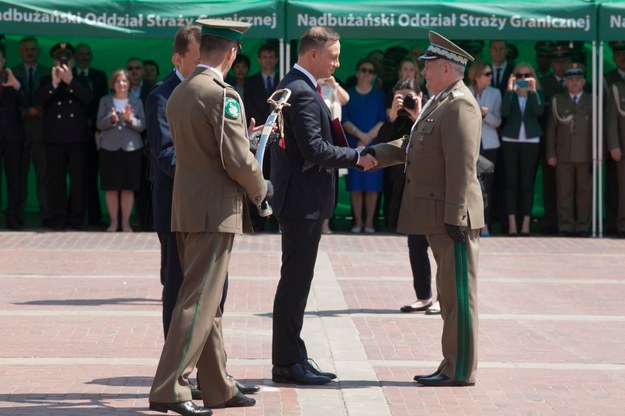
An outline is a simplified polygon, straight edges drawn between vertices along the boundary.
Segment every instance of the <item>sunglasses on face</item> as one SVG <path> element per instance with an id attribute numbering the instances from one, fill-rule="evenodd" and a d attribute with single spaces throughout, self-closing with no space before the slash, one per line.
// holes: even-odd
<path id="1" fill-rule="evenodd" d="M 130 71 L 135 70 L 139 70 L 143 69 L 139 66 L 129 66 L 126 68 Z"/>
<path id="2" fill-rule="evenodd" d="M 528 73 L 518 73 L 514 75 L 516 76 L 514 77 L 519 78 L 528 78 L 532 77 L 532 74 Z"/>
<path id="3" fill-rule="evenodd" d="M 488 73 L 484 73 L 481 75 L 488 77 L 490 77 L 494 74 L 491 72 L 486 72 Z"/>
<path id="4" fill-rule="evenodd" d="M 375 74 L 375 70 L 374 69 L 366 68 L 361 68 L 360 67 L 359 72 L 369 74 Z"/>

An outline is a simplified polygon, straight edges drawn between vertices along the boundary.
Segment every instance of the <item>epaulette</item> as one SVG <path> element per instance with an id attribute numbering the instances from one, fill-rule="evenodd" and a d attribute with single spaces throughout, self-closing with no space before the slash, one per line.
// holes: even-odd
<path id="1" fill-rule="evenodd" d="M 456 90 L 452 91 L 452 96 L 455 97 L 461 97 L 465 96 L 465 93 L 462 91 L 461 91 Z"/>
<path id="2" fill-rule="evenodd" d="M 225 88 L 231 87 L 230 85 L 221 80 L 216 77 L 215 76 L 214 80 L 220 87 Z"/>

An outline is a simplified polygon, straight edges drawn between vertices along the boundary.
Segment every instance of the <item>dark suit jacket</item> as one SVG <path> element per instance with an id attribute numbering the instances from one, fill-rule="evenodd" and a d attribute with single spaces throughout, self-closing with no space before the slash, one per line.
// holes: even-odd
<path id="1" fill-rule="evenodd" d="M 96 122 L 99 103 L 101 98 L 108 94 L 110 90 L 107 77 L 103 71 L 92 68 L 89 68 L 87 76 L 85 78 L 78 75 L 78 68 L 73 68 L 74 77 L 79 81 L 88 86 L 93 93 L 93 97 L 87 108 L 88 117 L 91 129 L 95 129 Z"/>
<path id="2" fill-rule="evenodd" d="M 491 86 L 499 89 L 502 97 L 505 93 L 507 89 L 508 81 L 514 69 L 515 63 L 511 61 L 508 61 L 502 76 L 499 84 L 495 85 L 495 81 L 496 77 L 495 78 L 496 69 L 491 66 L 493 73 L 492 81 L 491 82 Z"/>
<path id="3" fill-rule="evenodd" d="M 87 111 L 87 106 L 91 101 L 93 95 L 89 88 L 75 78 L 68 84 L 61 82 L 56 89 L 53 87 L 50 76 L 42 80 L 43 85 L 39 88 L 34 97 L 34 104 L 41 106 L 44 110 L 44 142 L 49 143 L 75 143 L 89 140 L 89 129 Z"/>
<path id="4" fill-rule="evenodd" d="M 147 133 L 150 146 L 152 173 L 152 202 L 155 232 L 171 232 L 171 214 L 173 181 L 176 165 L 176 156 L 170 129 L 167 119 L 166 108 L 169 97 L 173 91 L 181 82 L 176 73 L 172 72 L 163 82 L 158 84 L 147 97 L 145 109 Z"/>
<path id="5" fill-rule="evenodd" d="M 518 139 L 522 122 L 525 128 L 526 137 L 530 138 L 542 136 L 544 131 L 539 122 L 539 118 L 543 115 L 545 104 L 542 91 L 538 89 L 537 93 L 528 93 L 525 111 L 521 112 L 518 96 L 512 91 L 507 91 L 502 99 L 501 114 L 506 120 L 503 126 L 501 135 L 510 138 Z"/>
<path id="6" fill-rule="evenodd" d="M 289 88 L 292 93 L 289 102 L 292 106 L 283 108 L 284 122 L 285 149 L 276 144 L 271 148 L 271 178 L 274 188 L 273 210 L 278 218 L 326 219 L 332 216 L 334 208 L 336 173 L 336 168 L 354 167 L 359 159 L 355 149 L 334 146 L 332 136 L 330 111 L 309 78 L 299 70 L 293 68 L 279 84 L 277 88 Z"/>
<path id="7" fill-rule="evenodd" d="M 247 78 L 245 82 L 244 89 L 245 93 L 244 100 L 245 111 L 248 124 L 253 116 L 257 125 L 264 124 L 271 111 L 271 107 L 266 101 L 269 96 L 266 91 L 264 78 L 260 72 Z M 274 86 L 278 76 L 276 72 L 274 76 Z"/>
<path id="8" fill-rule="evenodd" d="M 34 73 L 35 79 L 33 83 L 33 91 L 28 91 L 28 86 L 26 73 L 23 63 L 12 68 L 11 68 L 15 77 L 19 80 L 26 95 L 32 99 L 37 90 L 42 84 L 43 79 L 50 76 L 51 68 L 40 65 L 37 65 L 36 69 Z"/>
<path id="9" fill-rule="evenodd" d="M 0 85 L 0 142 L 23 142 L 24 138 L 24 133 L 21 113 L 21 109 L 27 105 L 29 100 L 22 86 L 19 91 L 11 87 L 7 87 Z"/>

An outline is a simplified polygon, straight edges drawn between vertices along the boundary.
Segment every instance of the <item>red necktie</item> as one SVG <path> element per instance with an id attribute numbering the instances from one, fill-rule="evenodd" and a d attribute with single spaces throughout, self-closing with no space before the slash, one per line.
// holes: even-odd
<path id="1" fill-rule="evenodd" d="M 320 84 L 317 84 L 316 87 L 316 89 L 320 96 L 323 98 L 322 93 L 321 87 Z"/>

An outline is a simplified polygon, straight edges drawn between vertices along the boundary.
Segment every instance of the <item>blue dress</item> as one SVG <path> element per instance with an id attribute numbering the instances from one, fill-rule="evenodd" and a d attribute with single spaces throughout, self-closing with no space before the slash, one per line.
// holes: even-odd
<path id="1" fill-rule="evenodd" d="M 350 122 L 356 126 L 361 131 L 366 132 L 370 130 L 379 122 L 385 122 L 386 118 L 385 97 L 383 91 L 377 88 L 373 88 L 366 94 L 360 94 L 354 86 L 347 89 L 350 98 L 347 104 L 343 106 L 342 113 L 342 123 Z M 383 188 L 383 170 L 371 172 L 364 172 L 354 168 L 350 168 L 349 173 L 346 178 L 346 190 L 351 191 L 382 192 Z M 358 140 L 354 135 L 346 134 L 350 147 L 355 148 Z M 372 145 L 376 143 L 375 139 L 368 145 Z"/>

